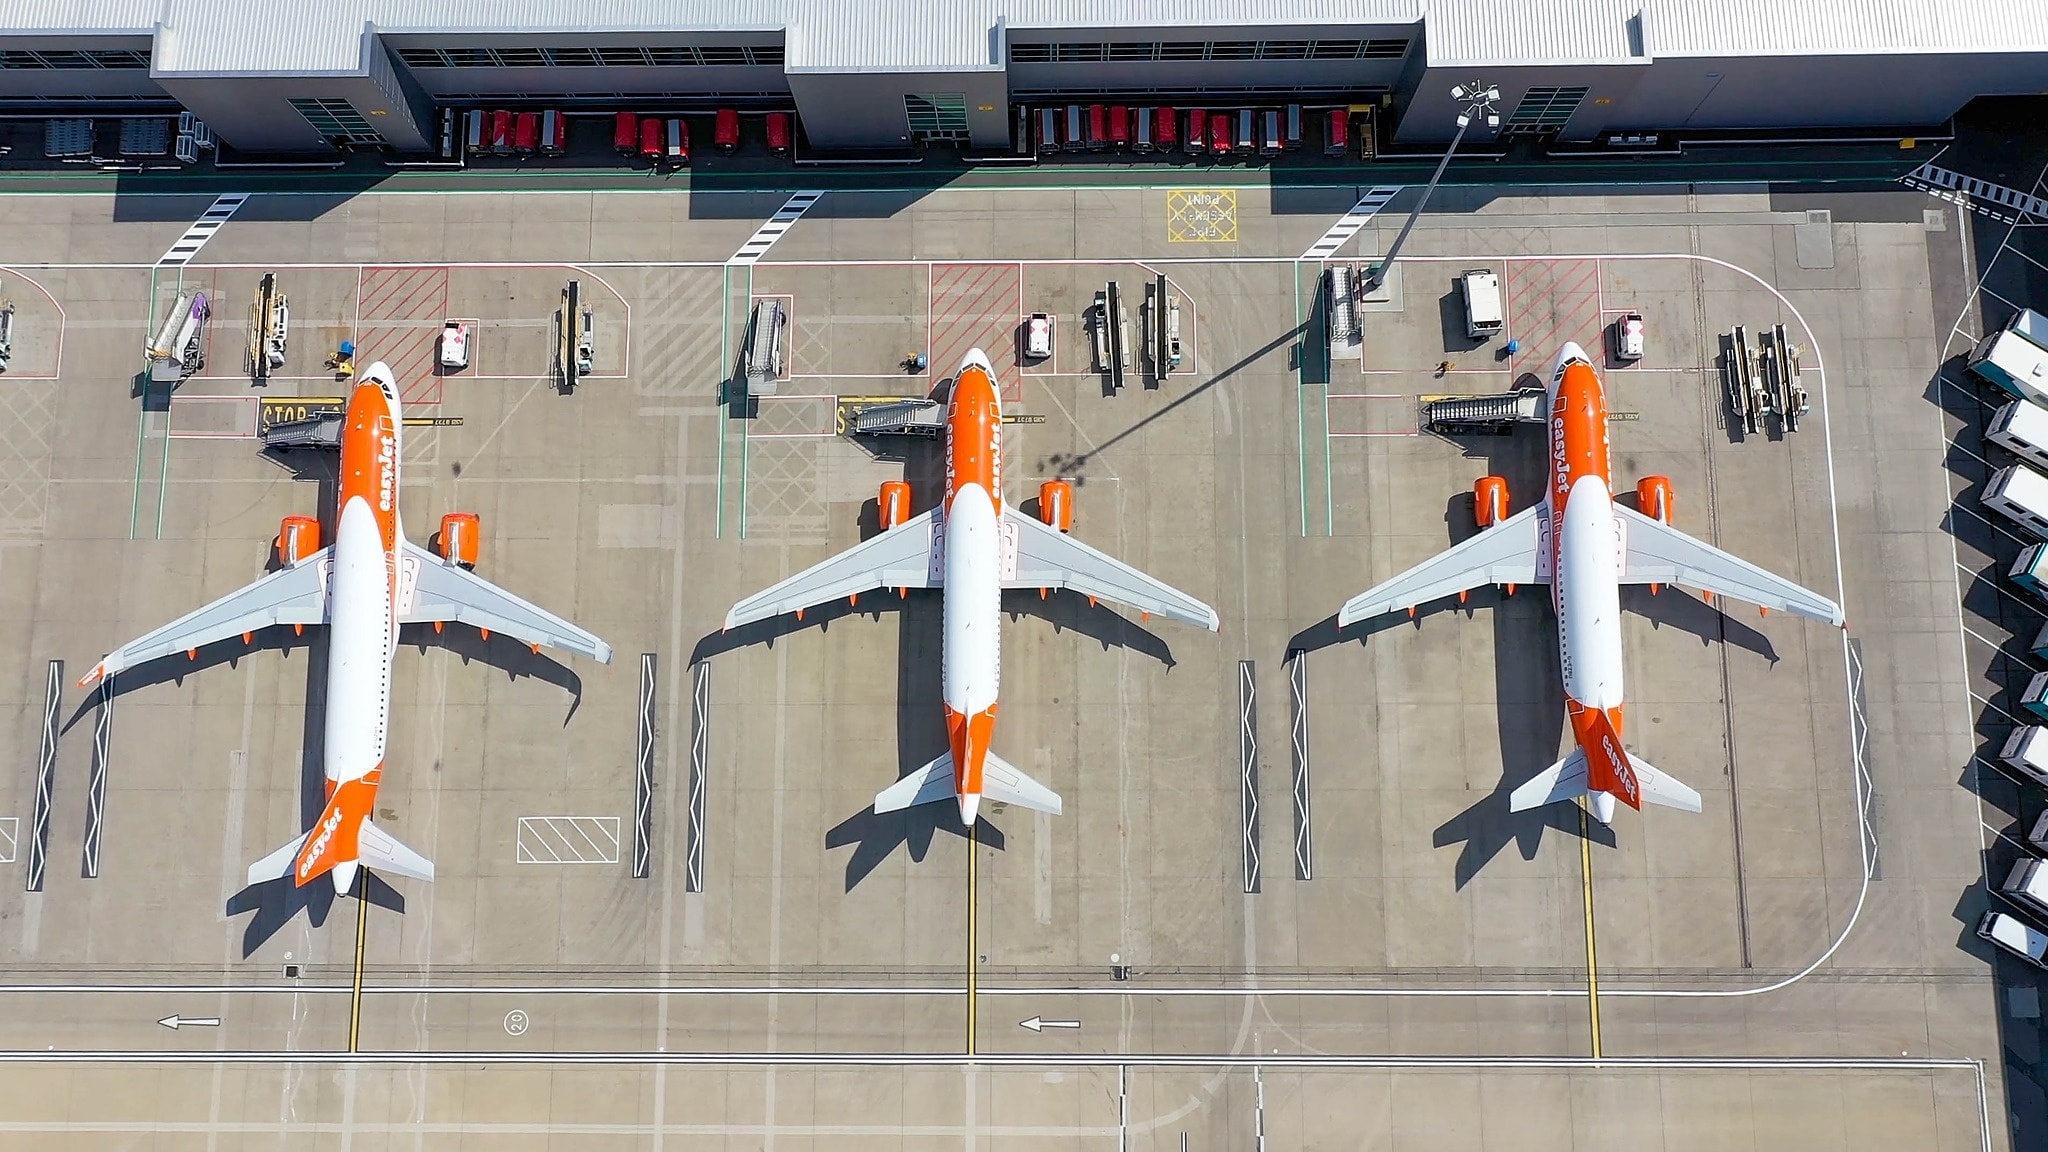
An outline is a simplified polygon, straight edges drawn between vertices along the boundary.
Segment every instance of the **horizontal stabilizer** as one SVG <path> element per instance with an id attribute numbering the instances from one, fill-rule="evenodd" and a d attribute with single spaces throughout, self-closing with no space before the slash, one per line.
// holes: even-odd
<path id="1" fill-rule="evenodd" d="M 947 751 L 916 771 L 899 779 L 895 784 L 877 794 L 873 805 L 876 813 L 888 813 L 952 798 L 957 795 L 952 757 Z"/>
<path id="2" fill-rule="evenodd" d="M 1582 750 L 1575 749 L 1572 753 L 1514 790 L 1510 805 L 1512 811 L 1519 812 L 1588 795 L 1586 758 Z M 1702 812 L 1702 800 L 1697 792 L 1631 753 L 1629 761 L 1645 802 L 1694 813 Z"/>
<path id="3" fill-rule="evenodd" d="M 1057 815 L 1062 812 L 1062 799 L 1057 793 L 990 752 L 984 761 L 983 782 L 983 797 L 992 802 L 1008 804 Z"/>
<path id="4" fill-rule="evenodd" d="M 1510 811 L 1519 812 L 1574 799 L 1587 793 L 1587 762 L 1583 751 L 1575 748 L 1570 754 L 1520 786 L 1511 795 Z"/>
<path id="5" fill-rule="evenodd" d="M 247 874 L 247 884 L 254 885 L 282 878 L 291 873 L 294 863 L 310 832 L 301 834 L 249 867 Z"/>
<path id="6" fill-rule="evenodd" d="M 1699 813 L 1704 809 L 1699 793 L 1640 758 L 1630 755 L 1629 759 L 1642 791 L 1642 798 L 1647 802 L 1692 813 Z"/>
<path id="7" fill-rule="evenodd" d="M 358 843 L 359 862 L 364 866 L 426 882 L 435 880 L 433 863 L 376 825 L 374 820 L 366 818 L 360 828 Z"/>

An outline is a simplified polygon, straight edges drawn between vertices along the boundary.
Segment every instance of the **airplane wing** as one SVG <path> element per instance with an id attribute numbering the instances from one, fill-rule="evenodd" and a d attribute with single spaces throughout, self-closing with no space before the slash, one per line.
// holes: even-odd
<path id="1" fill-rule="evenodd" d="M 405 544 L 406 558 L 417 561 L 416 583 L 411 608 L 401 616 L 401 623 L 462 622 L 481 629 L 501 633 L 527 643 L 561 649 L 609 664 L 613 653 L 610 645 L 583 629 L 516 596 L 408 540 Z"/>
<path id="2" fill-rule="evenodd" d="M 1215 631 L 1221 626 L 1217 613 L 1208 605 L 1089 546 L 1031 516 L 1006 508 L 1005 520 L 1017 529 L 1017 577 L 1004 582 L 1007 588 L 1065 588 L 1152 614 L 1157 614 Z"/>
<path id="3" fill-rule="evenodd" d="M 1344 603 L 1338 615 L 1339 627 L 1401 609 L 1412 608 L 1449 595 L 1490 584 L 1530 584 L 1538 582 L 1538 534 L 1541 505 L 1534 505 Z"/>
<path id="4" fill-rule="evenodd" d="M 281 569 L 138 638 L 109 653 L 78 684 L 87 688 L 121 671 L 168 655 L 185 653 L 222 640 L 278 625 L 325 623 L 327 605 L 324 572 L 330 553 L 325 547 L 293 566 Z"/>
<path id="5" fill-rule="evenodd" d="M 733 605 L 724 623 L 727 629 L 824 604 L 877 588 L 925 588 L 934 586 L 930 576 L 935 508 L 900 524 Z"/>
<path id="6" fill-rule="evenodd" d="M 1627 584 L 1667 583 L 1685 586 L 1841 626 L 1845 616 L 1836 602 L 1618 503 L 1615 512 L 1625 523 L 1626 556 L 1621 582 Z"/>

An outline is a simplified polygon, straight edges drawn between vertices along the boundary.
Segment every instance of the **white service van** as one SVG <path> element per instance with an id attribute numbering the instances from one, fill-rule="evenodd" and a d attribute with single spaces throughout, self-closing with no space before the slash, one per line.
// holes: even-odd
<path id="1" fill-rule="evenodd" d="M 2039 468 L 2048 469 L 2048 409 L 2026 400 L 2017 399 L 2008 403 L 1995 414 L 1986 432 L 1987 439 Z"/>
<path id="2" fill-rule="evenodd" d="M 2048 937 L 2017 917 L 2003 912 L 1993 911 L 1985 913 L 1978 926 L 1976 935 L 2037 966 L 2048 967 Z"/>
<path id="3" fill-rule="evenodd" d="M 2038 537 L 2048 538 L 2048 478 L 2022 465 L 2012 465 L 1998 471 L 1985 486 L 1981 499 L 1982 504 L 2021 525 Z"/>
<path id="4" fill-rule="evenodd" d="M 2033 782 L 2048 785 L 2048 728 L 2031 725 L 2014 728 L 2000 752 L 2000 760 L 2019 774 Z"/>
<path id="5" fill-rule="evenodd" d="M 1504 315 L 1498 274 L 1488 269 L 1474 269 L 1463 272 L 1458 281 L 1466 315 L 1468 336 L 1476 340 L 1485 340 L 1504 329 Z"/>
<path id="6" fill-rule="evenodd" d="M 2048 861 L 2029 856 L 2016 860 L 2001 888 L 2002 893 L 2017 903 L 2038 915 L 2048 915 Z"/>

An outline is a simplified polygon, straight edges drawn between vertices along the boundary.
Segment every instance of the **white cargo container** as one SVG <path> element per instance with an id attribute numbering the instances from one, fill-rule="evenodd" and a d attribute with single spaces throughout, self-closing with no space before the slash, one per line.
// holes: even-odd
<path id="1" fill-rule="evenodd" d="M 1985 486 L 1981 500 L 1984 506 L 2022 525 L 2037 537 L 2048 538 L 2048 479 L 2022 465 L 2012 465 L 1997 472 Z"/>
<path id="2" fill-rule="evenodd" d="M 2048 862 L 2035 857 L 2025 857 L 2015 861 L 2000 891 L 2009 898 L 2037 915 L 2048 915 L 2048 866 Z"/>
<path id="3" fill-rule="evenodd" d="M 2008 403 L 1995 414 L 1986 434 L 1989 440 L 2038 468 L 2048 469 L 2048 409 L 2027 400 L 2016 399 Z"/>
<path id="4" fill-rule="evenodd" d="M 2048 850 L 2048 811 L 2044 811 L 2027 834 L 2027 842 L 2037 849 Z"/>
<path id="5" fill-rule="evenodd" d="M 2048 785 L 2048 728 L 2030 725 L 2013 729 L 2001 751 L 2000 760 L 2016 772 L 2037 783 Z"/>
<path id="6" fill-rule="evenodd" d="M 1484 340 L 1501 331 L 1505 325 L 1498 274 L 1488 269 L 1466 270 L 1459 279 L 1467 321 L 1468 336 L 1476 340 Z"/>
<path id="7" fill-rule="evenodd" d="M 2048 406 L 2048 319 L 2030 310 L 2023 310 L 2007 327 L 1984 338 L 1970 354 L 1966 366 L 1981 377 L 2017 397 Z"/>

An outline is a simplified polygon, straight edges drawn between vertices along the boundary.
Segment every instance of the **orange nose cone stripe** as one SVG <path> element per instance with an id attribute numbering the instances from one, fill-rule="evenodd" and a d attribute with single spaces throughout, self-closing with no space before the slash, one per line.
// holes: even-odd
<path id="1" fill-rule="evenodd" d="M 991 743 L 996 706 L 992 705 L 987 709 L 971 714 L 963 714 L 948 708 L 946 714 L 950 750 L 955 770 L 956 795 L 979 795 L 983 790 L 983 774 L 985 759 Z"/>
<path id="2" fill-rule="evenodd" d="M 396 549 L 398 460 L 396 429 L 389 402 L 377 385 L 364 383 L 358 386 L 348 401 L 342 442 L 337 508 L 346 507 L 352 498 L 361 497 L 376 516 L 383 547 L 387 554 Z"/>
<path id="3" fill-rule="evenodd" d="M 1001 401 L 993 378 L 976 364 L 962 368 L 952 388 L 946 449 L 947 481 L 945 504 L 949 508 L 954 495 L 968 484 L 980 485 L 1001 507 Z"/>

